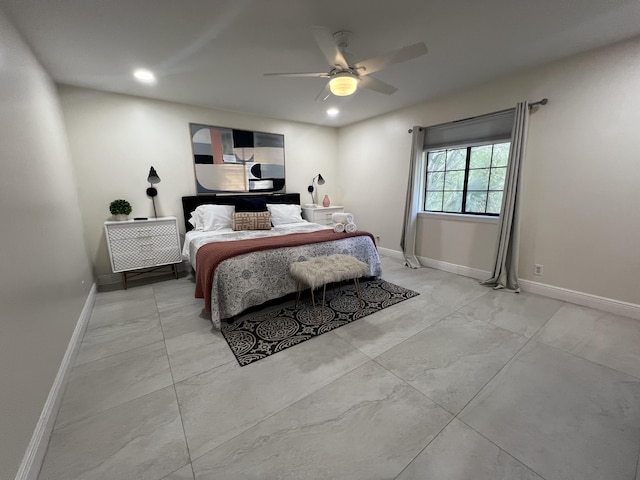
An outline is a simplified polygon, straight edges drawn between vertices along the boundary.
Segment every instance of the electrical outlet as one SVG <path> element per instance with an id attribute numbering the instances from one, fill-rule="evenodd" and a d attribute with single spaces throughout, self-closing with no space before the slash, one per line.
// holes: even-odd
<path id="1" fill-rule="evenodd" d="M 541 276 L 543 275 L 543 265 L 539 264 L 535 264 L 534 267 L 534 275 Z"/>

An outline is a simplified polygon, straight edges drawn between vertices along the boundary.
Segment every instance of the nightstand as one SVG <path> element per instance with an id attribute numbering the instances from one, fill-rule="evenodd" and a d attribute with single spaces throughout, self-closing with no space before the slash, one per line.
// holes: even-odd
<path id="1" fill-rule="evenodd" d="M 108 221 L 104 222 L 105 231 L 112 269 L 114 273 L 121 273 L 123 286 L 127 289 L 127 273 L 132 272 L 131 277 L 165 266 L 171 266 L 175 277 L 178 278 L 177 271 L 177 265 L 182 261 L 178 226 L 176 217 L 162 217 L 157 219 L 118 221 Z"/>
<path id="2" fill-rule="evenodd" d="M 325 225 L 332 225 L 333 223 L 331 219 L 333 213 L 344 213 L 344 206 L 328 206 L 330 207 L 302 208 L 302 215 L 304 219 L 310 222 Z"/>

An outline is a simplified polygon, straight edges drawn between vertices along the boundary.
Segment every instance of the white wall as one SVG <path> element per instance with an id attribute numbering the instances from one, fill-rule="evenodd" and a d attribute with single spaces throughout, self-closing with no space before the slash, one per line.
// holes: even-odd
<path id="1" fill-rule="evenodd" d="M 520 100 L 537 101 L 546 96 L 550 103 L 531 114 L 526 160 L 523 173 L 520 277 L 550 285 L 640 305 L 639 271 L 640 219 L 640 176 L 638 127 L 640 123 L 640 38 L 574 57 L 452 95 L 343 128 L 339 132 L 339 175 L 352 180 L 344 186 L 344 202 L 355 213 L 359 226 L 380 234 L 382 247 L 399 250 L 410 150 L 410 136 L 406 131 L 413 125 L 427 126 L 513 107 Z M 418 228 L 418 255 L 433 259 L 485 270 L 491 270 L 497 228 L 491 225 L 420 217 Z M 532 276 L 534 264 L 544 264 L 544 277 Z"/>
<path id="2" fill-rule="evenodd" d="M 337 180 L 336 160 L 337 156 L 337 131 L 333 128 L 268 119 L 240 114 L 64 86 L 59 87 L 69 141 L 79 185 L 81 207 L 85 231 L 91 257 L 98 275 L 111 273 L 102 223 L 110 217 L 108 206 L 113 199 L 122 198 L 129 200 L 133 208 L 132 216 L 152 217 L 153 213 L 151 200 L 146 196 L 146 180 L 150 166 L 154 166 L 161 178 L 156 199 L 158 214 L 182 217 L 181 196 L 195 195 L 195 182 L 189 130 L 189 122 L 283 134 L 285 138 L 285 159 L 286 191 L 301 193 L 302 203 L 311 202 L 307 187 L 316 173 L 321 173 L 327 182 L 320 189 L 320 195 L 328 194 L 335 204 L 342 200 Z"/>
<path id="3" fill-rule="evenodd" d="M 0 279 L 0 479 L 14 478 L 33 432 L 93 282 L 82 232 L 76 187 L 56 91 L 51 81 L 1 11 L 0 14 L 0 164 L 2 168 L 0 180 L 0 264 L 3 270 Z"/>
<path id="4" fill-rule="evenodd" d="M 411 138 L 407 131 L 412 125 L 431 125 L 510 108 L 523 98 L 533 102 L 547 96 L 551 102 L 531 115 L 523 185 L 520 269 L 520 277 L 564 288 L 638 304 L 640 296 L 635 277 L 639 262 L 634 250 L 640 234 L 634 208 L 639 197 L 633 186 L 637 173 L 634 157 L 639 139 L 635 132 L 639 120 L 637 75 L 640 64 L 637 39 L 551 64 L 337 130 L 333 129 L 68 87 L 60 87 L 63 109 L 80 189 L 81 207 L 90 254 L 97 274 L 110 273 L 101 222 L 109 217 L 108 203 L 119 196 L 132 201 L 135 216 L 151 216 L 151 203 L 145 194 L 147 169 L 153 164 L 163 180 L 158 186 L 159 214 L 181 216 L 180 196 L 195 193 L 188 130 L 189 121 L 285 134 L 287 190 L 301 192 L 304 203 L 309 180 L 320 171 L 327 180 L 319 195 L 329 193 L 333 204 L 342 204 L 355 213 L 358 225 L 381 237 L 381 247 L 399 250 Z M 418 226 L 418 255 L 482 270 L 491 270 L 497 229 L 495 225 L 421 217 Z M 544 264 L 544 277 L 533 277 L 533 263 Z"/>

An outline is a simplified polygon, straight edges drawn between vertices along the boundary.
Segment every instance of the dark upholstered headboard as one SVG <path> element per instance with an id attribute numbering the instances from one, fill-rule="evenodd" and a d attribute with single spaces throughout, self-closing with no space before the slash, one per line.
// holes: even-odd
<path id="1" fill-rule="evenodd" d="M 229 205 L 235 205 L 239 199 L 260 197 L 264 197 L 267 203 L 276 204 L 300 204 L 300 193 L 286 193 L 284 194 L 246 195 L 216 195 L 186 196 L 182 197 L 183 212 L 186 231 L 189 231 L 193 229 L 192 225 L 188 222 L 191 213 L 200 205 L 208 204 Z"/>

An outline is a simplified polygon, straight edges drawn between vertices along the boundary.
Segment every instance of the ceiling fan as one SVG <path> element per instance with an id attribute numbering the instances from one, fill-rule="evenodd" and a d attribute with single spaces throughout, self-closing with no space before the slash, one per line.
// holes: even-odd
<path id="1" fill-rule="evenodd" d="M 427 53 L 427 46 L 422 42 L 400 48 L 369 59 L 353 63 L 347 61 L 348 55 L 346 51 L 351 33 L 347 31 L 339 31 L 333 34 L 324 27 L 312 27 L 313 36 L 332 69 L 327 72 L 268 73 L 263 74 L 267 76 L 282 76 L 328 78 L 328 82 L 315 100 L 326 100 L 331 93 L 337 96 L 347 96 L 353 94 L 359 86 L 370 90 L 389 95 L 398 90 L 394 87 L 368 75 L 395 64 L 407 61 Z"/>

